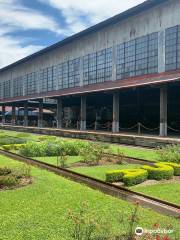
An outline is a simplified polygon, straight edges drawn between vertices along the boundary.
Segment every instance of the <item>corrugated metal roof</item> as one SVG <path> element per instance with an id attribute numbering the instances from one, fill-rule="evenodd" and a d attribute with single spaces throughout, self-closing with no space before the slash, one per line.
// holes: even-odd
<path id="1" fill-rule="evenodd" d="M 60 47 L 72 42 L 73 41 L 85 36 L 93 32 L 95 32 L 104 28 L 112 24 L 114 24 L 128 18 L 136 15 L 140 13 L 156 6 L 162 3 L 169 1 L 170 0 L 148 0 L 132 8 L 117 15 L 95 25 L 89 28 L 71 36 L 63 40 L 52 45 L 37 52 L 24 58 L 9 65 L 5 67 L 0 69 L 0 73 L 11 68 L 16 66 L 27 61 L 36 57 L 40 55 L 48 52 L 58 47 Z"/>

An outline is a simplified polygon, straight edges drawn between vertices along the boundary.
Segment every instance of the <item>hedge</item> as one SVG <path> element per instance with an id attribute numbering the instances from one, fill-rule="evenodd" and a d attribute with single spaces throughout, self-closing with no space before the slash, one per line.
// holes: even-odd
<path id="1" fill-rule="evenodd" d="M 174 169 L 170 166 L 165 165 L 161 165 L 155 164 L 154 167 L 150 166 L 144 166 L 141 168 L 148 171 L 148 178 L 151 179 L 159 180 L 166 179 L 170 179 L 172 178 L 174 173 Z"/>
<path id="2" fill-rule="evenodd" d="M 160 166 L 165 165 L 171 166 L 174 170 L 174 175 L 176 176 L 180 176 L 180 164 L 168 162 L 159 162 L 161 163 L 156 163 L 156 166 Z"/>
<path id="3" fill-rule="evenodd" d="M 3 145 L 2 148 L 7 151 L 16 150 L 20 150 L 20 147 L 21 149 L 24 145 L 25 147 L 25 144 L 10 144 L 8 145 Z"/>
<path id="4" fill-rule="evenodd" d="M 130 186 L 138 184 L 145 181 L 146 180 L 148 176 L 148 172 L 146 170 L 140 169 L 128 169 L 126 170 L 118 170 L 110 171 L 106 173 L 106 181 L 109 182 L 114 182 L 123 181 L 126 186 Z"/>
<path id="5" fill-rule="evenodd" d="M 142 183 L 143 182 L 146 180 L 147 180 L 148 176 L 148 172 L 146 170 L 140 169 L 134 169 L 130 170 L 125 170 L 124 172 L 123 181 L 126 186 L 131 186 Z"/>
<path id="6" fill-rule="evenodd" d="M 113 171 L 108 171 L 106 174 L 106 181 L 109 182 L 115 182 L 122 181 L 123 177 L 124 174 L 123 174 L 122 170 L 111 170 Z"/>

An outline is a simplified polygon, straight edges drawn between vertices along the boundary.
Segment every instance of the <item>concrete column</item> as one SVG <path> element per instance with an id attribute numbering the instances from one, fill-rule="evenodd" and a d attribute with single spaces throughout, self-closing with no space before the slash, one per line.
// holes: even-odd
<path id="1" fill-rule="evenodd" d="M 167 86 L 164 86 L 160 88 L 160 136 L 163 137 L 167 136 Z"/>
<path id="2" fill-rule="evenodd" d="M 60 98 L 58 98 L 57 103 L 57 128 L 62 128 L 62 110 L 63 112 L 62 99 Z"/>
<path id="3" fill-rule="evenodd" d="M 164 72 L 165 72 L 165 30 L 163 30 L 159 32 L 158 35 L 158 71 L 159 73 Z"/>
<path id="4" fill-rule="evenodd" d="M 14 105 L 12 107 L 12 115 L 11 124 L 14 125 L 16 124 L 16 109 Z"/>
<path id="5" fill-rule="evenodd" d="M 43 100 L 39 100 L 39 107 L 38 120 L 38 127 L 41 128 L 43 127 Z"/>
<path id="6" fill-rule="evenodd" d="M 117 92 L 113 94 L 113 119 L 112 128 L 112 132 L 119 132 L 119 93 Z"/>
<path id="7" fill-rule="evenodd" d="M 28 126 L 28 102 L 25 102 L 24 105 L 24 125 L 25 127 Z"/>
<path id="8" fill-rule="evenodd" d="M 2 124 L 5 124 L 5 105 L 3 105 L 2 108 Z"/>
<path id="9" fill-rule="evenodd" d="M 80 125 L 80 130 L 86 130 L 86 96 L 81 96 L 81 112 L 80 116 L 81 114 Z"/>

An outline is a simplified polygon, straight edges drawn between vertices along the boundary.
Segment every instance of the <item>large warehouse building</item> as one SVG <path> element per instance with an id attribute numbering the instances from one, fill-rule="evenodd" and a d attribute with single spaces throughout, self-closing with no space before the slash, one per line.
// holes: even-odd
<path id="1" fill-rule="evenodd" d="M 36 107 L 38 111 L 37 127 L 42 127 L 44 123 L 43 119 L 44 101 L 46 99 L 46 108 L 54 112 L 54 126 L 61 128 L 74 128 L 84 130 L 88 129 L 118 132 L 123 131 L 141 131 L 145 133 L 153 133 L 162 136 L 180 133 L 180 0 L 149 0 L 139 5 L 53 45 L 1 69 L 0 70 L 0 104 L 2 108 L 2 123 L 5 124 L 6 112 L 6 107 L 12 106 L 11 124 L 17 124 L 17 108 L 23 108 L 23 126 L 32 125 L 29 119 L 29 108 Z M 47 99 L 54 99 L 49 104 Z"/>

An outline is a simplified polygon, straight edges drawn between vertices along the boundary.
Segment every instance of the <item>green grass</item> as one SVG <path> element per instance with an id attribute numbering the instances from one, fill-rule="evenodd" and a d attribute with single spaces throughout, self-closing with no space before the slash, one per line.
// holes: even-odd
<path id="1" fill-rule="evenodd" d="M 47 163 L 55 165 L 57 165 L 57 157 L 55 156 L 51 157 L 34 157 L 34 159 Z M 71 164 L 77 163 L 81 161 L 82 159 L 82 157 L 80 156 L 68 156 L 67 161 L 67 165 L 68 167 L 72 165 Z"/>
<path id="2" fill-rule="evenodd" d="M 133 190 L 144 193 L 148 195 L 152 196 L 165 200 L 175 203 L 180 205 L 180 182 L 178 183 L 160 183 L 155 185 L 145 186 L 136 186 L 132 187 Z"/>
<path id="3" fill-rule="evenodd" d="M 105 221 L 114 234 L 124 233 L 123 232 L 126 227 L 118 222 L 119 212 L 122 212 L 124 216 L 126 224 L 128 223 L 130 213 L 134 207 L 133 205 L 122 200 L 111 197 L 82 185 L 68 180 L 47 171 L 36 168 L 32 168 L 32 174 L 34 178 L 33 184 L 19 189 L 6 191 L 0 191 L 0 239 L 5 240 L 70 240 L 69 235 L 69 227 L 73 227 L 68 219 L 68 208 L 78 212 L 83 201 L 88 201 L 88 210 L 91 214 L 95 212 L 95 218 Z M 171 224 L 176 234 L 178 234 L 179 223 L 177 219 L 159 214 L 149 209 L 144 209 L 140 207 L 139 210 L 139 221 L 138 226 L 141 226 L 145 228 L 152 229 L 152 224 L 159 223 L 162 228 L 165 228 Z M 17 167 L 23 166 L 23 164 L 0 155 L 0 166 Z"/>
<path id="4" fill-rule="evenodd" d="M 109 151 L 114 154 L 117 154 L 118 150 L 124 154 L 125 156 L 139 158 L 146 160 L 158 161 L 158 156 L 155 150 L 151 149 L 145 149 L 147 148 L 129 146 L 125 146 L 114 144 L 102 143 L 102 145 L 106 145 L 110 148 L 106 151 L 110 152 Z M 29 133 L 25 133 L 26 136 L 28 134 L 28 137 L 25 137 L 30 141 L 38 141 L 40 136 L 48 136 L 46 135 L 41 135 L 37 134 Z M 0 136 L 4 134 L 6 134 L 10 136 L 17 136 L 22 135 L 23 137 L 23 133 L 12 131 L 1 130 L 0 132 Z M 69 142 L 70 141 L 75 139 L 69 138 Z M 59 137 L 56 138 L 63 139 L 65 138 Z M 86 140 L 80 140 L 83 141 L 88 141 Z"/>
<path id="5" fill-rule="evenodd" d="M 125 156 L 130 157 L 138 158 L 146 160 L 158 161 L 158 156 L 155 150 L 151 149 L 148 149 L 140 147 L 135 147 L 127 146 L 129 147 L 124 146 L 112 145 L 111 143 L 110 147 L 110 151 L 114 154 L 117 154 L 118 150 L 124 154 Z"/>
<path id="6" fill-rule="evenodd" d="M 76 172 L 84 174 L 91 177 L 105 181 L 105 176 L 106 172 L 110 170 L 127 169 L 136 168 L 140 166 L 141 165 L 133 164 L 125 164 L 121 165 L 117 164 L 112 164 L 114 165 L 95 166 L 87 167 L 80 167 L 70 169 Z"/>

